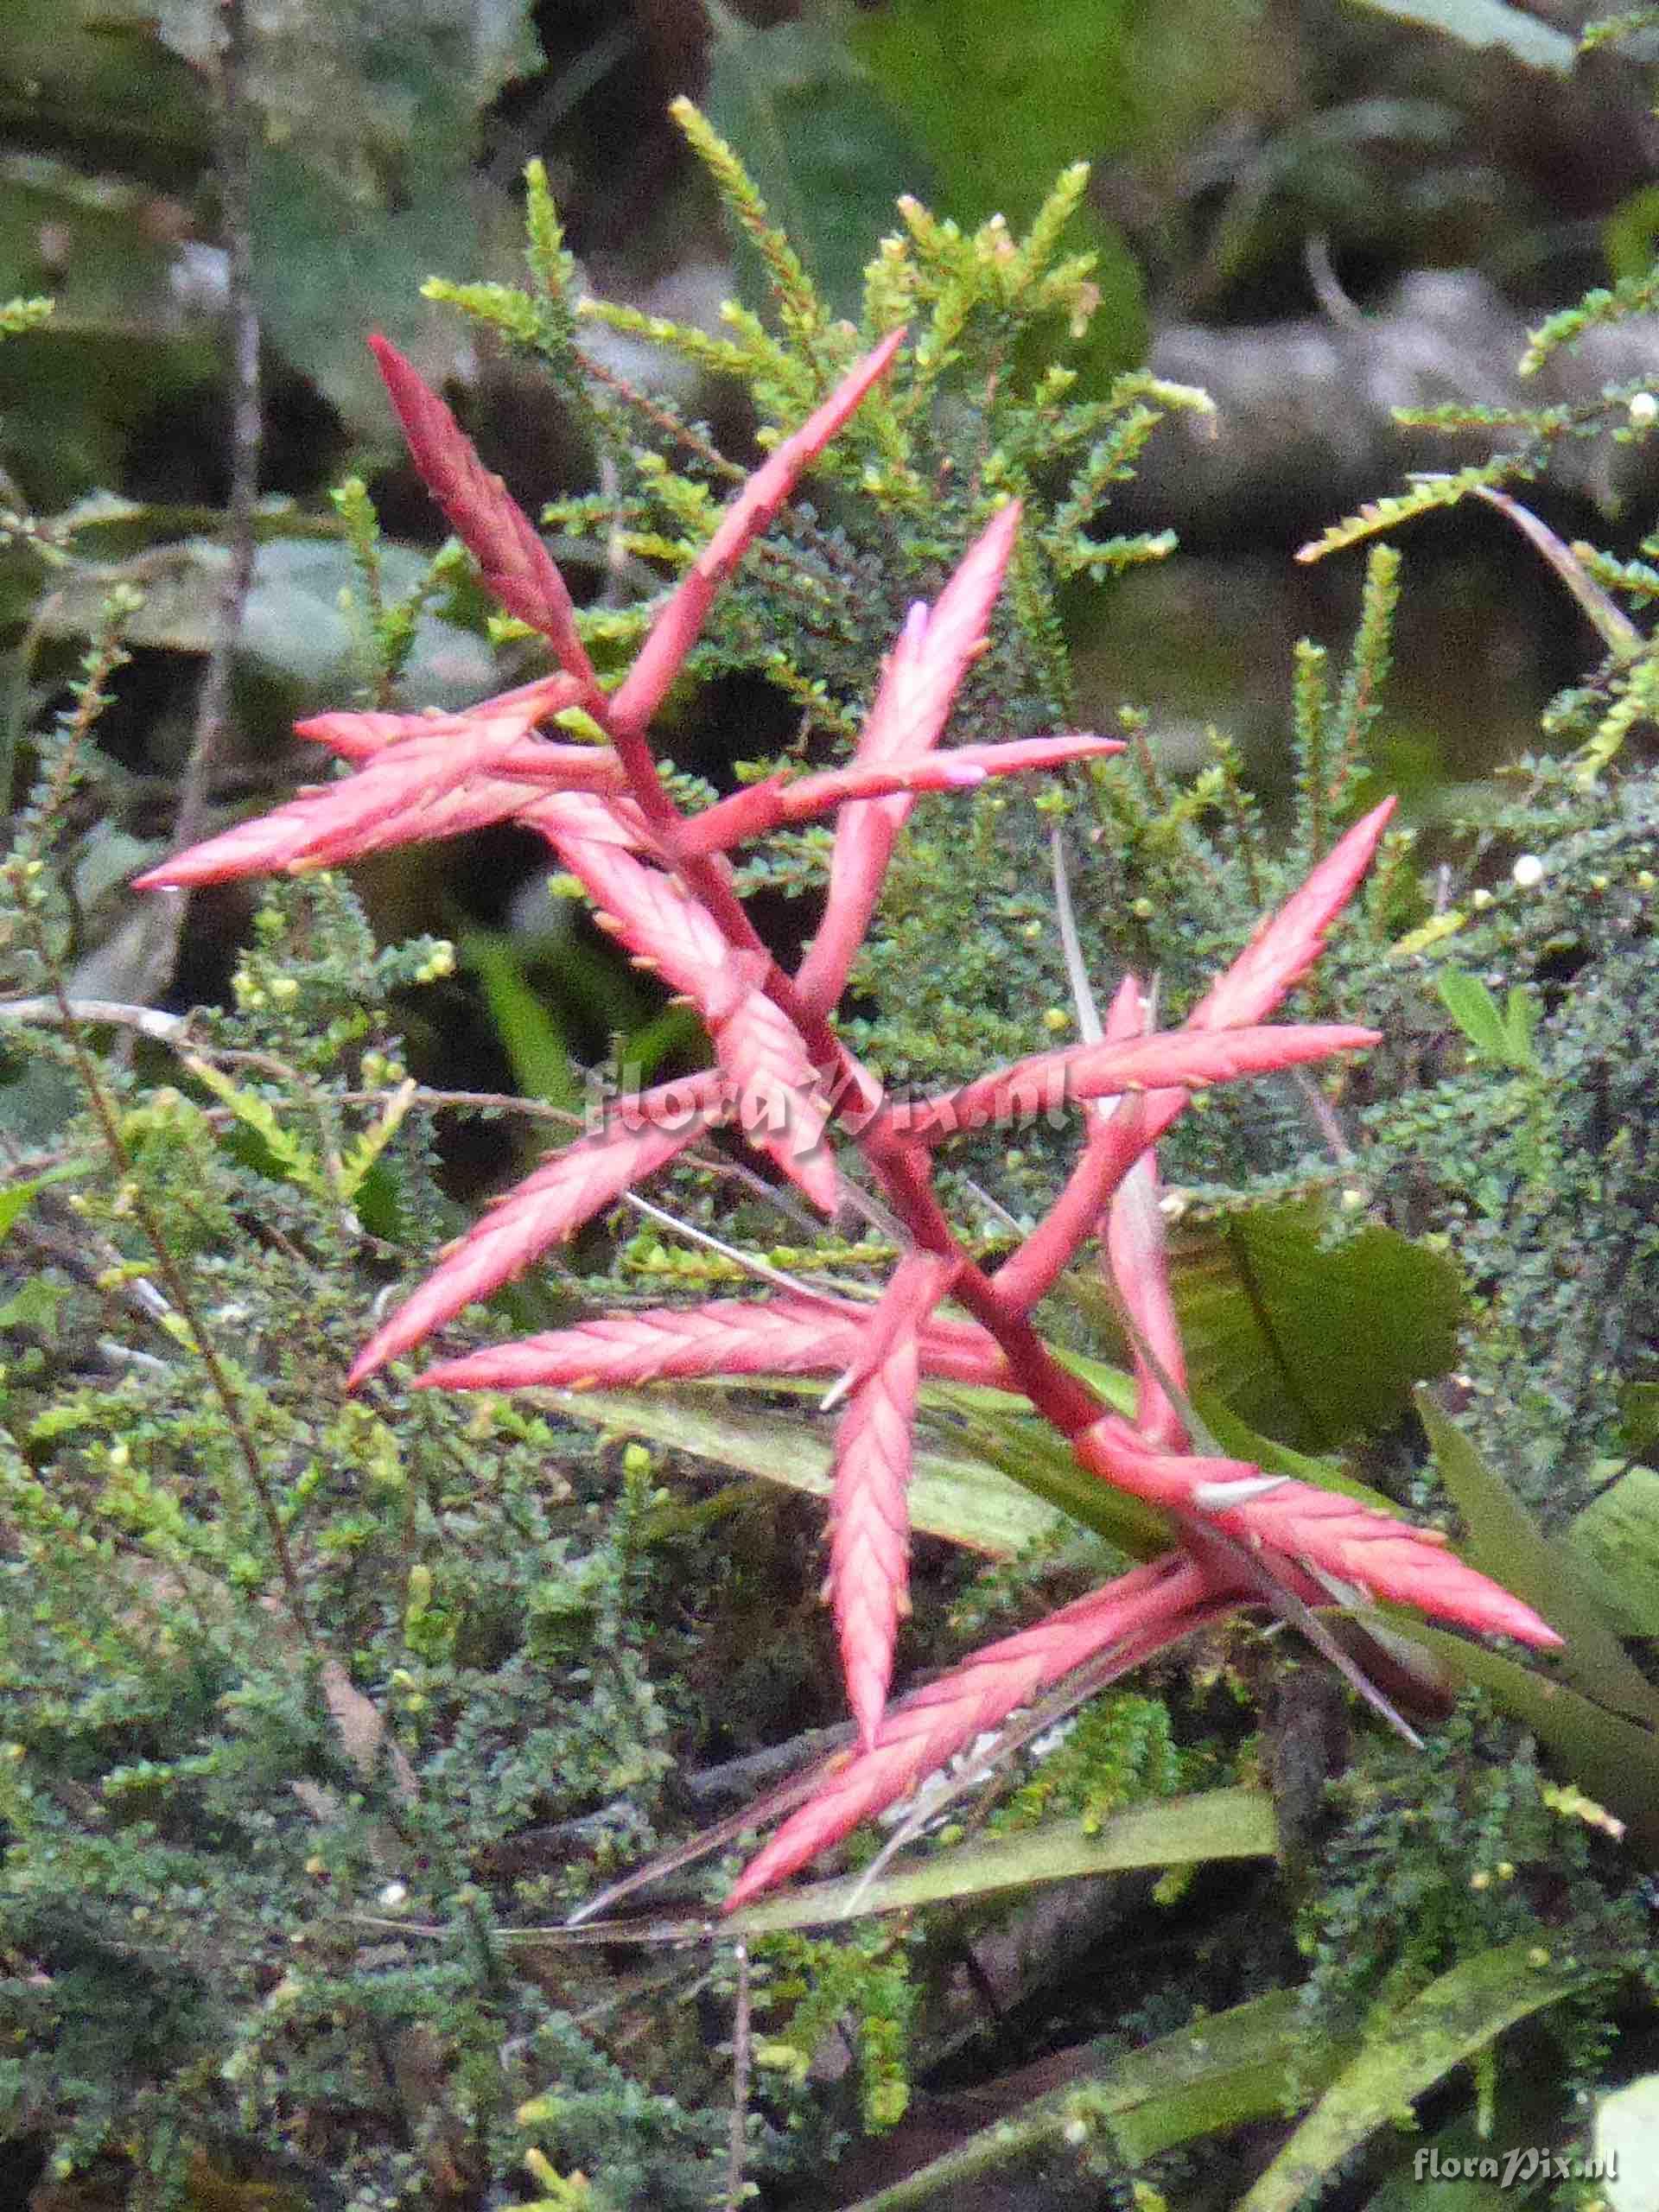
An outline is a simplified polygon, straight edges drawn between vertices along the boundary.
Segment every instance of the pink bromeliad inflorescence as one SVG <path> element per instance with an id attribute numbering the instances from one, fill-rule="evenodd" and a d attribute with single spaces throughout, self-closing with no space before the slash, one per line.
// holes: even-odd
<path id="1" fill-rule="evenodd" d="M 497 599 L 548 639 L 559 671 L 457 714 L 327 713 L 298 726 L 356 769 L 141 876 L 143 886 L 191 886 L 258 872 L 323 868 L 378 849 L 512 818 L 539 831 L 592 900 L 599 924 L 696 1008 L 715 1051 L 712 1070 L 620 1103 L 601 1128 L 550 1158 L 454 1245 L 356 1358 L 352 1388 L 509 1280 L 712 1129 L 732 1122 L 826 1216 L 839 1205 L 835 1135 L 858 1148 L 910 1241 L 875 1306 L 804 1294 L 614 1313 L 430 1367 L 416 1387 L 495 1390 L 775 1373 L 841 1377 L 828 1580 L 858 1744 L 836 1759 L 734 1885 L 728 1909 L 788 1875 L 1088 1659 L 1120 1672 L 1273 1585 L 1306 1604 L 1347 1592 L 1542 1647 L 1560 1641 L 1539 1616 L 1457 1558 L 1441 1536 L 1339 1494 L 1193 1450 L 1180 1414 L 1185 1366 L 1169 1294 L 1154 1147 L 1199 1087 L 1371 1046 L 1372 1029 L 1271 1023 L 1368 868 L 1393 802 L 1357 822 L 1174 1031 L 1149 1033 L 1139 987 L 1126 978 L 1098 1039 L 1039 1055 L 921 1101 L 889 1102 L 831 1023 L 915 798 L 1118 752 L 1114 741 L 1072 734 L 938 750 L 956 691 L 980 652 L 1020 524 L 1017 502 L 995 512 L 931 607 L 913 607 L 887 659 L 852 760 L 840 769 L 768 779 L 689 815 L 666 791 L 645 734 L 725 578 L 899 352 L 899 332 L 868 353 L 747 481 L 660 610 L 626 677 L 607 693 L 586 655 L 569 591 L 532 524 L 481 463 L 448 410 L 389 343 L 372 341 L 416 464 Z M 895 1637 L 906 1604 L 909 1479 L 918 1390 L 926 1377 L 995 1385 L 1026 1397 L 1092 1475 L 1170 1513 L 1178 1546 L 889 1706 Z M 934 1192 L 931 1153 L 955 1131 L 1004 1123 L 1059 1097 L 1082 1110 L 1078 1160 L 1045 1219 L 992 1274 L 963 1249 Z M 1031 1324 L 1031 1311 L 1090 1238 L 1134 1327 L 1138 1394 L 1135 1419 L 1122 1418 L 1053 1357 Z M 736 845 L 832 810 L 836 823 L 819 930 L 793 976 L 774 960 L 744 912 L 727 855 Z M 574 707 L 600 728 L 603 744 L 553 742 L 538 727 Z"/>

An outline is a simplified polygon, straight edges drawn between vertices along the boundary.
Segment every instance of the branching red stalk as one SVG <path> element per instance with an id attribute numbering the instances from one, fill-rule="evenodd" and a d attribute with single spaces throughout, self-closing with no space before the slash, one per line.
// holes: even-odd
<path id="1" fill-rule="evenodd" d="M 966 789 L 991 773 L 1030 773 L 1119 748 L 1072 735 L 938 752 L 954 697 L 980 652 L 1020 524 L 1017 504 L 994 512 L 932 607 L 913 607 L 886 664 L 851 764 L 796 779 L 773 779 L 687 816 L 664 787 L 646 732 L 728 575 L 900 349 L 899 333 L 868 354 L 737 493 L 702 552 L 666 598 L 628 674 L 607 697 L 588 663 L 571 598 L 533 525 L 480 461 L 446 406 L 384 340 L 375 349 L 418 467 L 499 599 L 547 636 L 562 670 L 456 715 L 321 715 L 301 728 L 357 766 L 357 773 L 192 849 L 139 880 L 169 886 L 330 864 L 389 845 L 511 817 L 540 831 L 589 894 L 601 925 L 695 1006 L 714 1044 L 718 1069 L 619 1103 L 601 1128 L 546 1161 L 452 1249 L 358 1357 L 351 1388 L 503 1284 L 715 1126 L 729 1121 L 825 1211 L 839 1202 L 831 1129 L 860 1150 L 909 1244 L 878 1305 L 799 1296 L 613 1314 L 432 1367 L 416 1387 L 510 1389 L 762 1373 L 843 1373 L 829 1583 L 860 1741 L 748 1868 L 733 1903 L 784 1877 L 1084 1659 L 1128 1668 L 1216 1615 L 1276 1592 L 1292 1613 L 1320 1598 L 1323 1576 L 1535 1645 L 1559 1640 L 1537 1616 L 1459 1560 L 1440 1536 L 1332 1493 L 1190 1450 L 1178 1408 L 1184 1369 L 1169 1289 L 1153 1148 L 1199 1087 L 1369 1047 L 1376 1032 L 1267 1023 L 1312 963 L 1377 846 L 1393 802 L 1360 821 L 1250 942 L 1177 1031 L 1151 1030 L 1131 978 L 1104 1032 L 919 1102 L 893 1102 L 841 1041 L 831 1018 L 873 918 L 896 839 L 921 789 Z M 1179 1549 L 976 1656 L 891 1710 L 886 1702 L 907 1580 L 906 1493 L 918 1382 L 926 1374 L 995 1384 L 1023 1396 L 1094 1476 L 1167 1510 Z M 993 1276 L 966 1253 L 936 1194 L 931 1152 L 959 1128 L 1010 1125 L 1035 1104 L 1084 1108 L 1083 1155 L 1049 1214 Z M 1051 1354 L 1030 1313 L 1091 1237 L 1139 1336 L 1137 1419 L 1126 1423 Z M 831 809 L 837 817 L 824 913 L 795 976 L 766 950 L 736 893 L 728 849 Z M 536 733 L 571 704 L 598 723 L 603 745 L 561 745 Z M 972 1319 L 949 1320 L 934 1311 L 947 1294 Z"/>

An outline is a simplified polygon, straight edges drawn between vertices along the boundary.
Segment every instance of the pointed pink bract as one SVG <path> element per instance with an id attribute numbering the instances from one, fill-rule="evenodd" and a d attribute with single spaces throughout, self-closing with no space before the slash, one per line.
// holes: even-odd
<path id="1" fill-rule="evenodd" d="M 914 607 L 888 658 L 854 758 L 859 766 L 918 760 L 938 744 L 963 676 L 983 645 L 988 624 L 1017 535 L 1021 506 L 1014 500 L 999 511 L 968 551 L 931 608 Z M 899 794 L 849 807 L 837 823 L 824 914 L 796 980 L 804 1001 L 826 1012 L 838 1001 L 875 908 L 896 839 L 915 804 L 912 796 Z"/>
<path id="2" fill-rule="evenodd" d="M 1149 1120 L 1142 1095 L 1122 1097 L 1109 1112 L 1095 1108 L 1086 1142 L 1128 1163 L 1115 1179 L 1102 1230 L 1103 1268 L 1131 1322 L 1130 1352 L 1137 1385 L 1135 1428 L 1147 1440 L 1177 1451 L 1187 1442 L 1185 1426 L 1157 1371 L 1160 1367 L 1178 1391 L 1186 1389 L 1185 1360 L 1172 1296 L 1154 1148 L 1145 1139 Z M 1113 1002 L 1104 1030 L 1107 1042 L 1121 1042 L 1141 1035 L 1147 1029 L 1146 1007 L 1135 977 L 1128 975 Z"/>
<path id="3" fill-rule="evenodd" d="M 835 1373 L 857 1355 L 865 1324 L 860 1313 L 830 1303 L 785 1297 L 765 1302 L 717 1300 L 690 1308 L 654 1308 L 605 1314 L 569 1327 L 474 1352 L 426 1370 L 415 1387 L 504 1390 L 531 1387 L 635 1387 L 659 1381 L 695 1379 L 718 1375 Z"/>
<path id="4" fill-rule="evenodd" d="M 650 724 L 701 629 L 716 591 L 755 537 L 770 523 L 804 471 L 839 431 L 893 359 L 906 334 L 893 332 L 851 369 L 820 407 L 750 477 L 727 509 L 711 539 L 661 609 L 627 676 L 608 702 L 610 727 L 640 733 Z"/>
<path id="5" fill-rule="evenodd" d="M 1322 1059 L 1344 1051 L 1367 1049 L 1381 1041 L 1380 1033 L 1351 1025 L 1283 1025 L 1198 1032 L 1166 1032 L 1136 1041 L 1084 1045 L 1035 1055 L 947 1093 L 892 1109 L 885 1119 L 895 1135 L 908 1143 L 935 1143 L 957 1133 L 997 1123 L 1019 1122 L 1099 1097 L 1177 1086 L 1189 1090 Z"/>
<path id="6" fill-rule="evenodd" d="M 508 493 L 500 478 L 486 470 L 449 409 L 395 346 L 377 334 L 369 340 L 416 466 L 453 528 L 478 561 L 485 585 L 505 608 L 548 638 L 563 667 L 590 696 L 597 693 L 595 676 L 577 631 L 574 607 L 562 575 L 531 521 Z"/>
<path id="7" fill-rule="evenodd" d="M 1459 1559 L 1439 1532 L 1423 1529 L 1348 1497 L 1289 1478 L 1273 1478 L 1250 1463 L 1167 1453 L 1150 1446 L 1118 1417 L 1109 1414 L 1071 1441 L 1080 1464 L 1150 1503 L 1203 1517 L 1252 1549 L 1282 1554 L 1357 1585 L 1364 1594 L 1382 1597 L 1484 1633 L 1501 1634 L 1538 1647 L 1556 1646 L 1561 1639 L 1535 1612 Z M 1227 1494 L 1239 1485 L 1236 1503 Z"/>
<path id="8" fill-rule="evenodd" d="M 418 1288 L 365 1344 L 351 1370 L 347 1387 L 355 1389 L 381 1365 L 419 1343 L 470 1304 L 486 1298 L 515 1277 L 550 1247 L 567 1238 L 626 1191 L 661 1169 L 721 1118 L 719 1077 L 705 1074 L 661 1086 L 626 1103 L 601 1130 L 556 1154 L 498 1203 L 440 1262 Z"/>
<path id="9" fill-rule="evenodd" d="M 891 1679 L 899 1619 L 908 1606 L 909 1526 L 907 1500 L 920 1365 L 919 1338 L 923 1324 L 948 1287 L 955 1268 L 936 1255 L 912 1252 L 901 1260 L 879 1305 L 866 1324 L 855 1360 L 854 1377 L 836 1435 L 829 1584 L 849 1703 L 864 1750 L 873 1748 Z"/>
<path id="10" fill-rule="evenodd" d="M 1392 796 L 1358 820 L 1279 910 L 1259 926 L 1242 951 L 1188 1017 L 1187 1027 L 1207 1030 L 1263 1021 L 1302 977 L 1322 951 L 1326 931 L 1352 895 L 1372 858 L 1397 802 Z"/>
<path id="11" fill-rule="evenodd" d="M 443 735 L 463 737 L 526 734 L 543 721 L 581 701 L 581 688 L 568 673 L 537 679 L 456 712 L 397 713 L 376 710 L 329 711 L 294 724 L 297 736 L 327 745 L 342 757 L 359 760 L 373 756 L 389 744 L 412 738 Z"/>
<path id="12" fill-rule="evenodd" d="M 721 1067 L 734 1091 L 735 1116 L 749 1142 L 765 1153 L 826 1216 L 833 1214 L 839 1202 L 839 1185 L 832 1147 L 825 1141 L 830 1110 L 806 1046 L 788 1015 L 756 983 L 743 990 L 728 1012 L 706 1011 Z"/>
<path id="13" fill-rule="evenodd" d="M 741 1874 L 721 1909 L 728 1913 L 780 1881 L 873 1815 L 903 1799 L 922 1779 L 1076 1667 L 1115 1643 L 1121 1644 L 1125 1672 L 1224 1607 L 1207 1605 L 1205 1577 L 1196 1565 L 1169 1555 L 1130 1573 L 1025 1630 L 992 1644 L 885 1713 L 872 1746 L 826 1767 L 823 1783 L 811 1799 L 779 1829 Z"/>

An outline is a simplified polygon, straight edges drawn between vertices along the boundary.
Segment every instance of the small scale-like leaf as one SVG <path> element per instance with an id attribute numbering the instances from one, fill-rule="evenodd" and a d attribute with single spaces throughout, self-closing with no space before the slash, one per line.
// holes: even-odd
<path id="1" fill-rule="evenodd" d="M 283 1125 L 272 1103 L 256 1090 L 238 1084 L 224 1071 L 191 1052 L 181 1055 L 185 1065 L 230 1111 L 270 1156 L 271 1173 L 283 1176 L 315 1196 L 327 1199 L 337 1197 L 315 1153 Z"/>
<path id="2" fill-rule="evenodd" d="M 1435 976 L 1436 990 L 1461 1032 L 1480 1058 L 1499 1067 L 1510 1063 L 1510 1044 L 1504 1018 L 1491 990 L 1480 977 L 1460 969 L 1443 969 Z"/>

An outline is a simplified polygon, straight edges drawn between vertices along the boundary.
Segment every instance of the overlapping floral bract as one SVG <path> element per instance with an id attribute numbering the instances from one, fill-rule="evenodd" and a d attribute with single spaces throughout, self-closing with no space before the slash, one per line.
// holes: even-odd
<path id="1" fill-rule="evenodd" d="M 748 1867 L 734 1904 L 798 1867 L 1085 1658 L 1126 1668 L 1265 1586 L 1317 1604 L 1336 1591 L 1392 1599 L 1441 1618 L 1543 1645 L 1557 1640 L 1542 1619 L 1459 1560 L 1439 1535 L 1310 1485 L 1192 1452 L 1176 1403 L 1184 1378 L 1163 1252 L 1154 1147 L 1198 1087 L 1371 1046 L 1363 1027 L 1268 1025 L 1367 868 L 1393 803 L 1357 823 L 1175 1032 L 1148 1031 L 1138 985 L 1126 978 L 1102 1035 L 921 1100 L 888 1101 L 830 1020 L 875 908 L 890 855 L 917 795 L 1111 754 L 1113 742 L 1074 734 L 938 751 L 957 689 L 981 650 L 1020 524 L 1016 503 L 995 511 L 936 602 L 913 607 L 887 661 L 851 762 L 829 772 L 766 781 L 688 817 L 664 788 L 645 733 L 726 576 L 896 354 L 902 333 L 868 354 L 747 481 L 659 613 L 628 675 L 607 695 L 586 657 L 569 593 L 532 524 L 481 464 L 445 405 L 384 340 L 374 349 L 421 473 L 501 603 L 546 637 L 560 671 L 458 715 L 327 714 L 301 728 L 358 766 L 355 774 L 192 849 L 140 880 L 187 886 L 252 872 L 327 866 L 373 849 L 512 817 L 538 830 L 591 897 L 600 924 L 696 1007 L 715 1047 L 713 1071 L 621 1103 L 606 1126 L 550 1159 L 458 1243 L 358 1357 L 353 1386 L 512 1277 L 714 1127 L 730 1122 L 827 1215 L 838 1206 L 836 1140 L 857 1146 L 910 1241 L 877 1306 L 799 1297 L 616 1314 L 429 1369 L 422 1387 L 494 1389 L 785 1372 L 842 1377 L 829 1584 L 859 1742 Z M 1024 1395 L 1090 1472 L 1170 1511 L 1182 1547 L 973 1659 L 892 1708 L 886 1702 L 907 1583 L 907 1497 L 918 1389 L 926 1376 L 991 1383 Z M 1062 1100 L 1079 1106 L 1084 1135 L 1076 1168 L 1046 1217 L 992 1275 L 958 1244 L 933 1189 L 932 1150 L 957 1129 L 1007 1122 Z M 1028 1319 L 1034 1304 L 1093 1237 L 1138 1341 L 1136 1419 L 1121 1419 L 1052 1358 Z M 726 855 L 733 846 L 829 810 L 836 816 L 826 905 L 817 935 L 794 976 L 777 964 L 746 916 Z M 574 709 L 606 741 L 569 745 L 536 733 Z"/>

